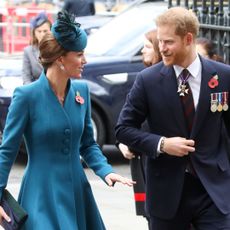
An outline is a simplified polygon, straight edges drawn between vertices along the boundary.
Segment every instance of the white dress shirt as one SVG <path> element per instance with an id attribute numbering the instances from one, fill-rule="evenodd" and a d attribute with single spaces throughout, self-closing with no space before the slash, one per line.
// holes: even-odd
<path id="1" fill-rule="evenodd" d="M 188 82 L 192 92 L 194 102 L 194 106 L 196 110 L 199 98 L 201 81 L 201 68 L 202 70 L 200 59 L 198 55 L 197 56 L 196 58 L 186 69 L 189 71 L 191 75 L 188 79 Z M 179 76 L 183 70 L 184 68 L 180 66 L 176 65 L 173 66 L 178 82 L 178 86 L 180 82 Z"/>

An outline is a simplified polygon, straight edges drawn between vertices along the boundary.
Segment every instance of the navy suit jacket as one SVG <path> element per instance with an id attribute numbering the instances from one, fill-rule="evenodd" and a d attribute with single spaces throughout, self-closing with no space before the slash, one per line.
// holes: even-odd
<path id="1" fill-rule="evenodd" d="M 146 171 L 146 204 L 147 212 L 152 216 L 168 219 L 172 218 L 176 213 L 180 200 L 183 187 L 185 170 L 189 156 L 182 157 L 178 157 L 162 154 L 156 158 L 158 142 L 162 136 L 169 137 L 182 137 L 194 139 L 196 151 L 194 153 L 190 153 L 190 157 L 199 178 L 212 199 L 220 211 L 225 214 L 230 212 L 230 167 L 227 150 L 222 132 L 223 126 L 227 127 L 228 135 L 230 132 L 230 110 L 212 113 L 210 109 L 211 101 L 210 93 L 225 92 L 230 92 L 230 66 L 220 63 L 201 58 L 202 68 L 202 74 L 199 99 L 196 111 L 195 118 L 191 133 L 190 135 L 187 130 L 180 97 L 176 90 L 178 86 L 176 76 L 173 67 L 166 67 L 162 62 L 146 69 L 139 73 L 133 86 L 127 97 L 126 102 L 120 114 L 118 122 L 115 129 L 117 138 L 119 142 L 126 144 L 137 151 L 147 154 Z M 219 85 L 214 88 L 210 88 L 208 82 L 217 73 Z M 146 132 L 140 129 L 142 123 L 147 119 L 150 128 L 150 132 Z"/>

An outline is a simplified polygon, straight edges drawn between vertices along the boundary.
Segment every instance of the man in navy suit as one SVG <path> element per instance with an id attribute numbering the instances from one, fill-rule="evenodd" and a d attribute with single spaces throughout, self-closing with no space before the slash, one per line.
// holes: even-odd
<path id="1" fill-rule="evenodd" d="M 150 218 L 151 230 L 189 230 L 191 225 L 200 230 L 230 230 L 230 167 L 227 148 L 225 141 L 230 133 L 229 93 L 230 89 L 230 66 L 202 58 L 197 54 L 195 46 L 199 28 L 199 23 L 194 13 L 189 10 L 179 7 L 175 7 L 168 10 L 158 17 L 156 23 L 160 50 L 163 60 L 162 62 L 146 69 L 139 73 L 122 110 L 115 130 L 117 140 L 129 146 L 137 151 L 147 155 L 146 168 L 146 210 Z M 150 132 L 145 132 L 139 128 L 146 119 L 150 128 Z"/>
<path id="2" fill-rule="evenodd" d="M 74 14 L 78 17 L 80 16 L 84 16 L 95 15 L 95 5 L 94 0 L 66 0 L 64 4 L 63 9 L 64 10 L 68 11 L 70 13 Z"/>

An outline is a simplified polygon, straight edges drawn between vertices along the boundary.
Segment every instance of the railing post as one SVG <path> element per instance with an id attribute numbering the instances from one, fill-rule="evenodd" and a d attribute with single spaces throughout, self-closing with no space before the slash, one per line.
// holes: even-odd
<path id="1" fill-rule="evenodd" d="M 172 6 L 172 0 L 168 0 L 168 8 L 171 8 Z"/>
<path id="2" fill-rule="evenodd" d="M 209 14 L 207 23 L 213 25 L 215 24 L 216 19 L 214 6 L 215 4 L 215 0 L 212 0 L 210 1 Z"/>
<path id="3" fill-rule="evenodd" d="M 228 10 L 226 16 L 226 26 L 230 27 L 230 0 L 228 2 Z"/>
<path id="4" fill-rule="evenodd" d="M 185 0 L 185 6 L 188 10 L 189 9 L 189 5 L 188 1 L 190 0 Z"/>
<path id="5" fill-rule="evenodd" d="M 223 0 L 219 0 L 219 5 L 218 10 L 219 8 L 217 16 L 217 25 L 222 25 L 223 27 L 224 23 L 223 25 L 224 21 L 224 17 L 222 16 L 224 16 L 223 5 Z"/>
<path id="6" fill-rule="evenodd" d="M 197 0 L 193 0 L 193 11 L 197 16 L 199 18 L 197 6 Z"/>
<path id="7" fill-rule="evenodd" d="M 223 46 L 223 55 L 224 59 L 227 64 L 230 64 L 230 59 L 229 61 L 230 55 L 230 41 L 229 32 L 225 32 L 223 38 L 224 36 L 223 41 L 224 41 Z"/>
<path id="8" fill-rule="evenodd" d="M 180 0 L 176 0 L 176 5 L 179 6 L 180 6 Z"/>
<path id="9" fill-rule="evenodd" d="M 202 23 L 206 23 L 207 21 L 207 11 L 206 0 L 202 0 L 202 6 L 200 18 L 200 22 Z"/>

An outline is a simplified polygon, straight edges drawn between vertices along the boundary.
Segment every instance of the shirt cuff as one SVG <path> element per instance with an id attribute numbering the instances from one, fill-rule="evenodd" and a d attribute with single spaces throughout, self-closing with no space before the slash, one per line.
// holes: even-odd
<path id="1" fill-rule="evenodd" d="M 161 137 L 159 140 L 157 147 L 157 158 L 160 154 L 164 153 L 159 149 L 161 148 L 161 144 L 162 140 L 166 137 Z"/>

